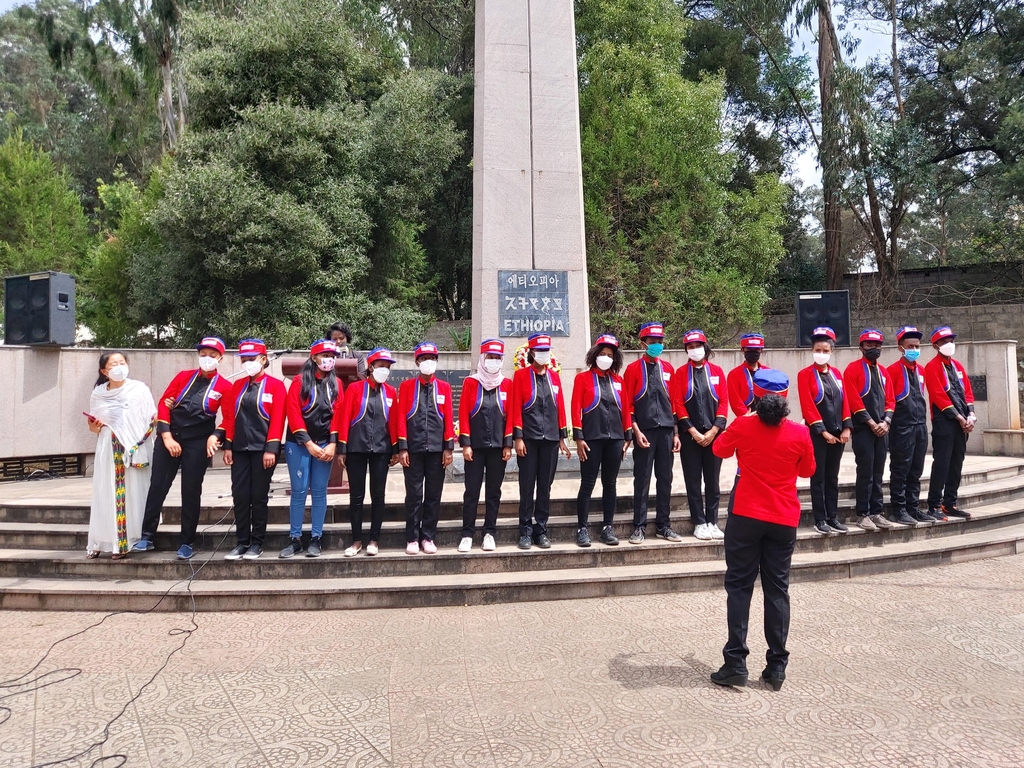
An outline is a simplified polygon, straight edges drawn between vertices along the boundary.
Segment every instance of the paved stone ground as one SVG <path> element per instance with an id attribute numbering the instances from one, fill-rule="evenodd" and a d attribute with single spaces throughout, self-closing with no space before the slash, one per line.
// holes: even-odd
<path id="1" fill-rule="evenodd" d="M 457 608 L 353 612 L 200 614 L 198 631 L 110 730 L 110 743 L 71 765 L 86 766 L 99 756 L 123 752 L 129 766 L 544 766 L 591 767 L 844 766 L 885 767 L 1024 767 L 1024 557 L 1009 557 L 863 579 L 795 585 L 789 680 L 778 694 L 754 682 L 748 689 L 726 690 L 712 686 L 706 676 L 719 665 L 724 632 L 724 592 Z M 99 738 L 104 723 L 119 712 L 183 639 L 173 628 L 190 626 L 187 615 L 120 615 L 57 647 L 39 671 L 80 666 L 80 676 L 31 692 L 4 683 L 0 703 L 12 712 L 0 728 L 0 766 L 37 766 L 78 752 Z M 0 679 L 12 678 L 30 668 L 56 639 L 96 622 L 101 615 L 6 612 L 0 625 Z M 751 670 L 760 673 L 764 639 L 753 636 Z M 761 627 L 759 598 L 750 625 Z"/>

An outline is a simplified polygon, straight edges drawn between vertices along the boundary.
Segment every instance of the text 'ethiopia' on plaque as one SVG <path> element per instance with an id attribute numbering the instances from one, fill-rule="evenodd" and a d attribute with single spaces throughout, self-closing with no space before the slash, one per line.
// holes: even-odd
<path id="1" fill-rule="evenodd" d="M 567 271 L 529 270 L 498 270 L 499 304 L 499 335 L 503 337 L 525 337 L 535 333 L 546 333 L 553 336 L 568 336 L 570 332 L 569 317 Z"/>

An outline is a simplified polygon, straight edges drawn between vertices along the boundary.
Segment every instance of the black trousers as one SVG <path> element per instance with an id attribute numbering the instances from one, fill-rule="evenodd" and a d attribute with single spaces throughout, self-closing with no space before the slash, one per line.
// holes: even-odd
<path id="1" fill-rule="evenodd" d="M 717 524 L 720 501 L 720 472 L 722 460 L 713 454 L 712 446 L 702 447 L 689 435 L 680 433 L 681 444 L 680 459 L 684 478 L 691 520 L 694 525 Z M 704 493 L 702 498 L 701 485 L 703 479 Z"/>
<path id="2" fill-rule="evenodd" d="M 810 483 L 812 510 L 816 523 L 831 519 L 837 519 L 838 510 L 839 474 L 842 456 L 846 445 L 842 443 L 830 445 L 822 435 L 812 433 L 812 443 L 815 455 L 816 469 Z"/>
<path id="3" fill-rule="evenodd" d="M 588 526 L 590 502 L 599 474 L 602 482 L 602 496 L 603 526 L 613 525 L 615 511 L 617 504 L 617 491 L 616 486 L 618 474 L 622 459 L 623 440 L 604 439 L 586 441 L 589 448 L 587 461 L 580 462 L 581 482 L 577 498 L 577 508 L 578 526 L 582 528 Z"/>
<path id="4" fill-rule="evenodd" d="M 633 455 L 634 466 L 633 521 L 634 527 L 646 528 L 648 521 L 648 501 L 653 470 L 656 480 L 656 528 L 661 531 L 669 527 L 672 484 L 673 460 L 672 448 L 674 431 L 674 427 L 658 427 L 643 432 L 651 445 L 648 449 L 638 448 L 634 442 Z"/>
<path id="5" fill-rule="evenodd" d="M 347 453 L 346 458 L 346 468 L 348 475 L 350 488 L 349 503 L 349 518 L 354 542 L 363 542 L 362 529 L 367 472 L 369 472 L 371 505 L 371 524 L 369 541 L 379 542 L 385 511 L 385 493 L 391 454 L 363 453 Z"/>
<path id="6" fill-rule="evenodd" d="M 435 540 L 440 510 L 440 505 L 445 477 L 442 452 L 409 452 L 410 466 L 404 468 L 405 487 L 406 535 L 407 543 L 417 542 L 421 540 Z"/>
<path id="7" fill-rule="evenodd" d="M 276 464 L 269 469 L 263 467 L 263 451 L 237 451 L 233 452 L 233 462 L 231 466 L 232 491 L 237 541 L 239 545 L 263 544 L 267 528 L 269 491 Z"/>
<path id="8" fill-rule="evenodd" d="M 910 511 L 917 512 L 919 508 L 921 481 L 928 444 L 928 431 L 926 423 L 914 425 L 894 425 L 890 431 L 890 496 L 893 514 L 899 515 L 901 511 Z"/>
<path id="9" fill-rule="evenodd" d="M 768 649 L 766 656 L 767 668 L 774 672 L 783 672 L 787 666 L 789 653 L 786 649 L 790 620 L 789 578 L 792 555 L 796 539 L 796 528 L 733 514 L 726 528 L 724 545 L 726 562 L 725 587 L 727 594 L 728 641 L 723 649 L 725 665 L 736 670 L 746 670 L 749 611 L 755 580 L 760 573 L 764 602 L 764 628 Z"/>
<path id="10" fill-rule="evenodd" d="M 486 478 L 485 499 L 485 514 L 483 530 L 485 534 L 496 535 L 496 524 L 500 505 L 502 485 L 506 468 L 506 461 L 502 459 L 503 448 L 481 448 L 473 450 L 473 460 L 465 463 L 465 490 L 463 504 L 463 537 L 472 537 L 475 531 L 477 512 L 481 490 Z"/>
<path id="11" fill-rule="evenodd" d="M 181 544 L 194 545 L 200 515 L 202 486 L 210 461 L 207 455 L 207 435 L 184 439 L 175 437 L 181 446 L 181 454 L 177 457 L 171 456 L 160 437 L 156 440 L 151 473 L 151 479 L 142 526 L 142 538 L 153 542 L 159 525 L 161 512 L 168 493 L 180 468 L 181 472 Z"/>
<path id="12" fill-rule="evenodd" d="M 856 512 L 858 516 L 883 514 L 883 495 L 882 486 L 885 464 L 888 452 L 888 435 L 880 437 L 876 436 L 867 425 L 857 425 L 853 432 L 852 441 L 856 462 Z"/>
<path id="13" fill-rule="evenodd" d="M 943 505 L 947 507 L 955 506 L 957 502 L 963 464 L 966 452 L 967 437 L 957 421 L 950 420 L 941 414 L 932 423 L 932 451 L 933 455 L 928 496 L 928 507 L 933 508 Z"/>
<path id="14" fill-rule="evenodd" d="M 558 450 L 558 441 L 536 440 L 526 439 L 525 443 L 527 454 L 518 458 L 520 500 L 519 513 L 519 536 L 530 536 L 535 538 L 547 533 L 547 525 L 550 513 L 550 491 L 557 466 Z"/>

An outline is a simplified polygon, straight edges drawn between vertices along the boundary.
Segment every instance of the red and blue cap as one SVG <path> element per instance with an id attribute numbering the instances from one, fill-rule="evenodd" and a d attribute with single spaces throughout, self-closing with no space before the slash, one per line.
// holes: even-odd
<path id="1" fill-rule="evenodd" d="M 378 361 L 384 361 L 392 363 L 396 362 L 388 348 L 378 347 L 370 351 L 367 356 L 366 361 L 367 367 Z"/>
<path id="2" fill-rule="evenodd" d="M 611 334 L 602 334 L 595 340 L 595 346 L 599 347 L 604 346 L 611 346 L 617 348 L 620 346 L 617 338 Z"/>
<path id="3" fill-rule="evenodd" d="M 685 333 L 682 340 L 684 344 L 697 343 L 707 343 L 707 339 L 705 333 L 699 329 L 692 329 Z"/>
<path id="4" fill-rule="evenodd" d="M 951 327 L 947 325 L 943 325 L 934 329 L 930 337 L 931 343 L 935 344 L 944 339 L 954 339 L 958 336 L 953 331 Z"/>
<path id="5" fill-rule="evenodd" d="M 765 346 L 765 339 L 763 335 L 759 333 L 750 333 L 741 335 L 740 344 L 741 349 L 763 349 Z"/>
<path id="6" fill-rule="evenodd" d="M 897 344 L 905 338 L 915 338 L 919 340 L 923 338 L 923 334 L 919 329 L 914 326 L 908 326 L 904 326 L 899 329 L 896 334 L 896 338 Z"/>
<path id="7" fill-rule="evenodd" d="M 484 355 L 492 354 L 503 355 L 505 354 L 505 343 L 499 339 L 487 339 L 482 342 L 480 348 L 480 353 Z"/>
<path id="8" fill-rule="evenodd" d="M 835 343 L 836 339 L 836 333 L 831 327 L 825 326 L 820 326 L 813 329 L 811 333 L 811 341 L 817 341 L 830 340 Z"/>
<path id="9" fill-rule="evenodd" d="M 547 334 L 533 334 L 528 337 L 528 348 L 532 350 L 547 350 L 551 348 L 551 337 Z"/>
<path id="10" fill-rule="evenodd" d="M 225 343 L 221 338 L 213 336 L 207 336 L 202 339 L 196 347 L 197 350 L 205 349 L 212 349 L 223 355 L 227 349 Z"/>
<path id="11" fill-rule="evenodd" d="M 309 351 L 311 357 L 321 354 L 327 353 L 337 357 L 339 354 L 338 348 L 336 342 L 325 339 L 320 339 L 312 344 Z"/>
<path id="12" fill-rule="evenodd" d="M 640 325 L 639 338 L 651 337 L 656 338 L 664 338 L 665 336 L 663 323 L 659 322 L 650 322 Z"/>
<path id="13" fill-rule="evenodd" d="M 414 357 L 414 361 L 422 356 L 429 355 L 439 356 L 439 349 L 435 343 L 428 341 L 423 341 L 416 345 L 413 351 Z"/>
<path id="14" fill-rule="evenodd" d="M 754 395 L 760 398 L 770 394 L 778 395 L 785 398 L 788 394 L 789 380 L 785 373 L 776 369 L 771 369 L 763 368 L 756 371 L 753 376 L 753 385 Z"/>
<path id="15" fill-rule="evenodd" d="M 878 342 L 880 343 L 884 341 L 884 335 L 880 330 L 872 328 L 868 328 L 861 331 L 859 338 L 859 343 L 870 342 Z"/>
<path id="16" fill-rule="evenodd" d="M 238 354 L 242 357 L 254 357 L 267 354 L 267 348 L 265 342 L 261 339 L 246 339 L 240 341 L 238 347 Z"/>

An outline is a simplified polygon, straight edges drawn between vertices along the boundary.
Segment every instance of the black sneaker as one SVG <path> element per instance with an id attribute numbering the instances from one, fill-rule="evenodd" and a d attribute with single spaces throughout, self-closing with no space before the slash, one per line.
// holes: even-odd
<path id="1" fill-rule="evenodd" d="M 540 534 L 537 538 L 537 546 L 542 549 L 547 549 L 551 548 L 551 541 L 548 535 L 546 534 Z M 589 536 L 588 539 L 589 542 Z"/>
<path id="2" fill-rule="evenodd" d="M 244 544 L 239 544 L 233 548 L 230 552 L 226 554 L 224 559 L 229 560 L 237 560 L 242 558 L 244 554 L 248 551 L 250 545 Z"/>
<path id="3" fill-rule="evenodd" d="M 954 505 L 950 506 L 943 505 L 942 510 L 947 517 L 953 517 L 963 519 L 971 519 L 971 514 L 958 508 Z"/>
<path id="4" fill-rule="evenodd" d="M 642 544 L 645 539 L 645 533 L 643 528 L 639 527 L 635 527 L 633 532 L 628 540 L 630 544 Z"/>
<path id="5" fill-rule="evenodd" d="M 948 519 L 942 507 L 933 507 L 929 509 L 928 514 L 936 521 L 947 521 Z"/>
<path id="6" fill-rule="evenodd" d="M 833 518 L 826 521 L 829 528 L 833 531 L 837 533 L 848 533 L 848 527 L 843 524 L 837 518 Z"/>
<path id="7" fill-rule="evenodd" d="M 603 526 L 600 536 L 600 541 L 606 545 L 615 546 L 619 544 L 619 539 L 614 535 L 612 526 Z"/>
<path id="8" fill-rule="evenodd" d="M 917 509 L 908 511 L 909 516 L 915 520 L 920 525 L 934 525 L 935 519 L 928 514 Z"/>
<path id="9" fill-rule="evenodd" d="M 889 517 L 890 521 L 901 525 L 912 527 L 916 527 L 917 521 L 909 515 L 908 515 L 906 511 L 902 511 L 898 514 L 894 514 Z"/>
<path id="10" fill-rule="evenodd" d="M 255 544 L 250 545 L 242 557 L 245 559 L 250 559 L 250 560 L 259 558 L 264 552 L 262 545 L 254 543 Z"/>
<path id="11" fill-rule="evenodd" d="M 306 557 L 319 557 L 322 552 L 320 537 L 312 537 L 306 551 Z"/>
<path id="12" fill-rule="evenodd" d="M 679 542 L 683 541 L 683 537 L 675 532 L 669 527 L 656 532 L 656 537 L 672 542 Z"/>
<path id="13" fill-rule="evenodd" d="M 578 529 L 576 539 L 577 546 L 585 548 L 591 546 L 591 539 L 588 531 L 586 527 Z"/>
<path id="14" fill-rule="evenodd" d="M 723 686 L 742 687 L 746 687 L 748 676 L 746 670 L 736 670 L 724 666 L 716 672 L 713 672 L 710 676 L 711 681 L 717 685 Z"/>
<path id="15" fill-rule="evenodd" d="M 518 544 L 518 548 L 522 550 L 529 550 L 532 546 L 532 542 L 530 536 L 524 535 L 520 537 Z"/>
<path id="16" fill-rule="evenodd" d="M 825 521 L 817 521 L 814 526 L 814 530 L 818 533 L 827 536 L 836 534 L 828 525 Z"/>
<path id="17" fill-rule="evenodd" d="M 285 559 L 293 557 L 293 556 L 302 552 L 302 547 L 301 540 L 297 539 L 291 539 L 289 544 L 279 553 L 279 558 Z"/>

